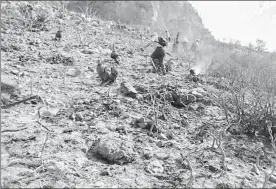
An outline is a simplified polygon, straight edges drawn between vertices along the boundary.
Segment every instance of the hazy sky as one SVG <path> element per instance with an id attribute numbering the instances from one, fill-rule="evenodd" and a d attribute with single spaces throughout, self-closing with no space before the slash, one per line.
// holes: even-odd
<path id="1" fill-rule="evenodd" d="M 227 40 L 232 39 L 240 40 L 243 45 L 247 45 L 251 41 L 254 45 L 257 38 L 264 40 L 267 44 L 267 48 L 272 51 L 276 49 L 276 2 L 272 1 L 262 1 L 264 2 L 256 1 L 189 1 L 192 5 L 198 12 L 203 21 L 203 24 L 212 32 L 213 36 L 217 39 L 221 39 L 226 38 Z"/>

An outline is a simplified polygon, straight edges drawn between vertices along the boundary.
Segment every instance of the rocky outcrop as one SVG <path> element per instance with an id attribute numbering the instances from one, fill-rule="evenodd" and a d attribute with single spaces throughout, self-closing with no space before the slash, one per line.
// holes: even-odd
<path id="1" fill-rule="evenodd" d="M 164 35 L 165 30 L 169 30 L 169 31 L 174 38 L 179 30 L 180 34 L 180 37 L 185 36 L 190 42 L 198 38 L 203 39 L 214 39 L 210 32 L 206 29 L 203 24 L 201 19 L 198 14 L 189 2 L 175 1 L 94 1 L 89 3 L 80 1 L 73 1 L 68 4 L 67 8 L 71 10 L 84 13 L 84 10 L 88 7 L 92 7 L 90 12 L 90 14 L 95 13 L 100 17 L 109 20 L 119 21 L 128 24 L 134 24 L 150 26 L 152 30 Z"/>

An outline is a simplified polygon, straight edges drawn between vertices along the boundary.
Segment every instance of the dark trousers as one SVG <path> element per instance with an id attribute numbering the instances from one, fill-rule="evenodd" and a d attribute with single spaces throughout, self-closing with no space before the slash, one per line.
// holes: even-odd
<path id="1" fill-rule="evenodd" d="M 163 61 L 165 54 L 165 52 L 163 48 L 161 47 L 157 47 L 153 53 L 152 52 L 151 57 L 157 69 L 158 69 L 157 72 L 161 72 L 161 69 L 162 71 L 165 75 L 165 69 Z"/>

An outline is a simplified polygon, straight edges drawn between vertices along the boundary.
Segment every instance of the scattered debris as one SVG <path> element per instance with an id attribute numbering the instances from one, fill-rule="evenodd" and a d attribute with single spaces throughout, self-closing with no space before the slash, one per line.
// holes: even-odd
<path id="1" fill-rule="evenodd" d="M 145 118 L 140 118 L 133 121 L 135 122 L 133 123 L 134 127 L 138 127 L 144 129 L 150 130 L 152 127 L 152 132 L 157 132 L 158 130 L 155 123 L 153 122 L 155 121 L 149 120 L 146 121 Z"/>
<path id="2" fill-rule="evenodd" d="M 213 97 L 222 92 L 229 93 L 230 85 L 227 79 L 222 77 L 220 72 L 215 79 L 208 74 L 201 75 L 185 68 L 196 62 L 190 61 L 186 52 L 182 52 L 176 57 L 177 45 L 182 44 L 181 30 L 177 35 L 179 39 L 175 39 L 174 46 L 175 55 L 165 58 L 165 69 L 170 74 L 162 75 L 148 73 L 150 52 L 141 48 L 141 44 L 148 40 L 151 33 L 150 29 L 139 25 L 127 25 L 99 19 L 97 15 L 88 15 L 67 11 L 66 7 L 73 8 L 74 2 L 63 2 L 55 4 L 41 2 L 37 3 L 6 1 L 0 4 L 3 8 L 1 14 L 1 50 L 2 54 L 1 59 L 1 156 L 3 163 L 1 174 L 1 188 L 18 188 L 22 187 L 35 188 L 66 188 L 123 187 L 127 188 L 140 187 L 171 188 L 179 186 L 189 188 L 211 187 L 226 188 L 231 186 L 257 188 L 264 179 L 255 166 L 251 169 L 249 162 L 254 162 L 251 151 L 261 146 L 241 132 L 241 126 L 247 126 L 246 123 L 235 124 L 237 120 L 231 120 L 239 116 L 229 115 L 231 128 L 235 132 L 226 132 L 223 138 L 223 149 L 208 148 L 219 129 L 227 124 L 223 109 Z M 261 167 L 266 167 L 266 186 L 271 187 L 276 183 L 270 164 L 270 158 L 262 158 Z M 139 7 L 146 11 L 152 11 L 152 6 L 139 2 Z M 130 3 L 120 3 L 117 12 L 126 6 L 136 4 Z M 227 173 L 217 183 L 222 167 Z M 162 18 L 165 10 L 161 6 L 158 15 Z M 85 8 L 86 1 L 77 8 Z M 175 3 L 167 3 L 169 10 Z M 116 44 L 116 48 L 110 49 L 112 43 Z M 242 178 L 246 185 L 239 185 Z M 99 80 L 98 75 L 100 79 L 103 87 L 98 86 Z M 258 140 L 263 140 L 264 136 L 260 137 L 258 132 Z M 237 55 L 236 48 L 230 50 Z M 245 56 L 250 57 L 246 49 Z M 189 24 L 190 16 L 185 21 Z M 107 3 L 105 8 L 111 7 Z M 185 6 L 189 13 L 189 6 Z M 98 62 L 103 65 L 97 67 Z M 171 44 L 174 39 L 170 37 Z M 174 11 L 178 7 L 172 7 Z M 227 183 L 231 179 L 231 185 Z M 75 30 L 76 25 L 79 29 Z"/>
<path id="3" fill-rule="evenodd" d="M 62 55 L 58 54 L 56 55 L 55 55 L 46 59 L 47 62 L 51 64 L 62 64 L 66 66 L 73 66 L 75 62 L 74 58 L 72 57 L 66 57 Z"/>

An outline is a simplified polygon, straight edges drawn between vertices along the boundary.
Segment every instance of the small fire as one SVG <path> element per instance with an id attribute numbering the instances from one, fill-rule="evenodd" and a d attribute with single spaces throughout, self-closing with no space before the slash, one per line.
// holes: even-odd
<path id="1" fill-rule="evenodd" d="M 196 65 L 192 66 L 191 70 L 193 70 L 194 74 L 194 75 L 205 74 L 207 72 L 208 68 L 210 65 L 209 61 L 207 61 L 207 58 L 205 61 L 201 60 L 202 61 L 198 61 L 198 63 Z"/>
<path id="2" fill-rule="evenodd" d="M 202 71 L 202 69 L 200 65 L 196 65 L 194 66 L 190 69 L 190 73 L 193 75 L 197 75 L 201 73 Z"/>

